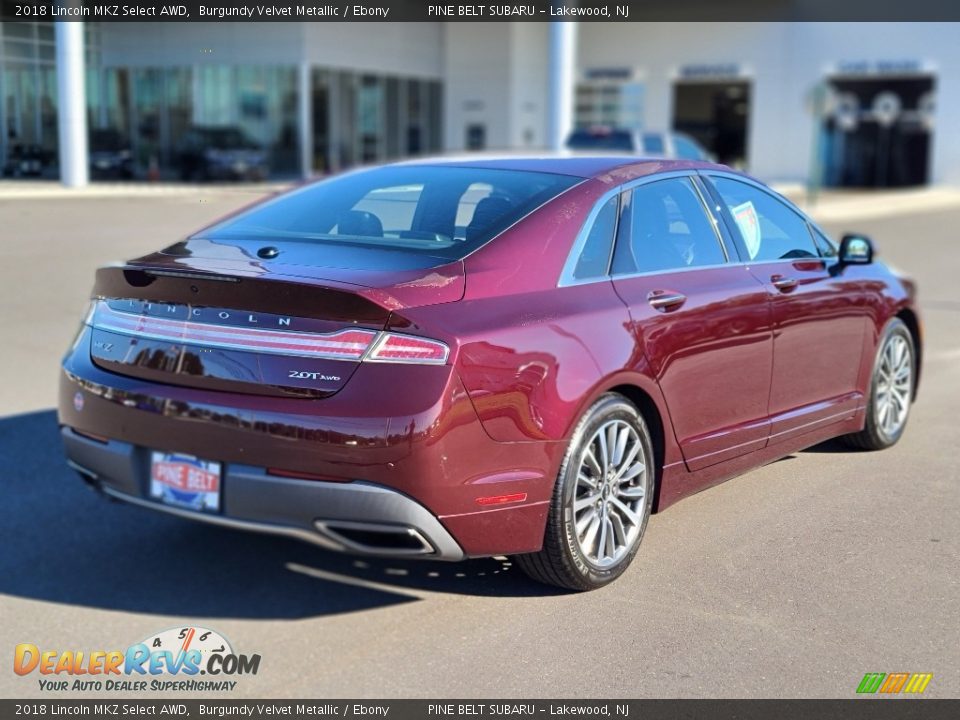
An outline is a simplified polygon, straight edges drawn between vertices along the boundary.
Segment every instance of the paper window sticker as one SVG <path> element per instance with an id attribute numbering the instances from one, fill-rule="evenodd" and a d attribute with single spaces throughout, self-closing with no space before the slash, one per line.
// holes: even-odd
<path id="1" fill-rule="evenodd" d="M 755 259 L 759 252 L 761 241 L 759 219 L 752 201 L 748 201 L 731 208 L 731 212 L 740 231 L 750 259 Z"/>

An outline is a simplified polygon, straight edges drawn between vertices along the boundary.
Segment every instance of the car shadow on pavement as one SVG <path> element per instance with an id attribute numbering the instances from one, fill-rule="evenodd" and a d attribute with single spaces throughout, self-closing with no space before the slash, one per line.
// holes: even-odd
<path id="1" fill-rule="evenodd" d="M 849 454 L 859 452 L 854 448 L 845 444 L 838 438 L 833 438 L 800 451 L 806 453 L 840 453 Z"/>
<path id="2" fill-rule="evenodd" d="M 326 551 L 294 540 L 215 527 L 111 501 L 90 490 L 65 463 L 53 409 L 0 419 L 0 522 L 5 540 L 0 553 L 0 593 L 12 596 L 113 610 L 198 617 L 266 618 L 289 619 L 351 612 L 426 599 L 434 592 L 509 597 L 548 595 L 561 592 L 529 581 L 506 559 L 473 560 L 460 563 L 360 559 Z"/>

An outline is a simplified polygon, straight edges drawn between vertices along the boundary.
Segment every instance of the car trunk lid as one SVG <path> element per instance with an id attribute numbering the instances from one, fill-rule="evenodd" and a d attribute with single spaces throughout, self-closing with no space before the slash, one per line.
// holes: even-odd
<path id="1" fill-rule="evenodd" d="M 386 325 L 391 313 L 412 307 L 460 300 L 464 287 L 462 262 L 430 267 L 404 259 L 379 264 L 379 270 L 300 264 L 294 252 L 287 262 L 263 262 L 242 247 L 192 241 L 129 263 L 101 268 L 97 274 L 94 306 L 87 321 L 92 327 L 90 355 L 97 365 L 111 372 L 174 385 L 267 395 L 322 397 L 338 392 L 348 381 Z"/>

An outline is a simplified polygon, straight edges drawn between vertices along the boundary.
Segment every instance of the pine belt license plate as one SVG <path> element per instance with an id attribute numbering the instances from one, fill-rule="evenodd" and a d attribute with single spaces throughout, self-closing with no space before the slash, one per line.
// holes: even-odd
<path id="1" fill-rule="evenodd" d="M 167 453 L 154 451 L 151 455 L 150 497 L 158 500 L 164 504 L 197 511 L 218 512 L 220 507 L 221 463 L 201 460 L 193 456 L 179 453 Z"/>

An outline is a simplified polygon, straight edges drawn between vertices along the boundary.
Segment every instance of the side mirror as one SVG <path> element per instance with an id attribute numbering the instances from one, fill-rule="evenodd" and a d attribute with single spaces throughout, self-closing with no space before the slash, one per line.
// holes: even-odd
<path id="1" fill-rule="evenodd" d="M 840 244 L 838 253 L 840 262 L 845 265 L 856 264 L 869 264 L 873 261 L 874 249 L 872 241 L 866 236 L 855 234 L 847 234 L 843 236 Z"/>

